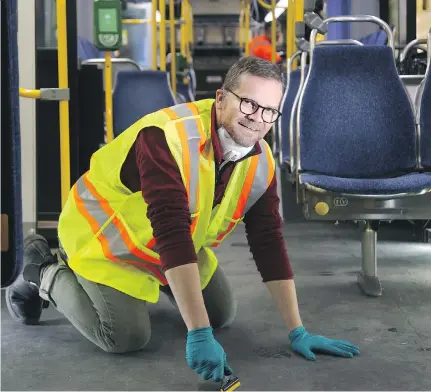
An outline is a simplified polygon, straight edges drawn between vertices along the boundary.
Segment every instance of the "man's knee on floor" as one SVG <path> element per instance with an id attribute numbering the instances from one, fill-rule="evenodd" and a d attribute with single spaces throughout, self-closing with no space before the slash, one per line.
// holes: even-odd
<path id="1" fill-rule="evenodd" d="M 121 333 L 119 332 L 111 336 L 111 334 L 105 334 L 100 340 L 99 347 L 104 351 L 108 353 L 112 353 L 119 354 L 138 351 L 144 349 L 147 345 L 150 340 L 151 335 L 151 331 L 149 330 L 144 330 L 133 332 L 134 331 L 128 332 L 125 331 Z"/>
<path id="2" fill-rule="evenodd" d="M 232 300 L 224 304 L 225 306 L 218 308 L 211 307 L 208 311 L 210 322 L 213 329 L 219 329 L 223 328 L 228 327 L 232 324 L 236 316 L 237 310 L 237 304 L 236 300 L 232 299 Z"/>

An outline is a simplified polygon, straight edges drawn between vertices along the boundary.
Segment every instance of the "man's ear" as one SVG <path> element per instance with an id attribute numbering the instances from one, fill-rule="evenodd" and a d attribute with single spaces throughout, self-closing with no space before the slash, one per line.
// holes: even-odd
<path id="1" fill-rule="evenodd" d="M 216 103 L 217 107 L 221 108 L 223 99 L 223 91 L 222 89 L 218 89 L 216 92 Z"/>

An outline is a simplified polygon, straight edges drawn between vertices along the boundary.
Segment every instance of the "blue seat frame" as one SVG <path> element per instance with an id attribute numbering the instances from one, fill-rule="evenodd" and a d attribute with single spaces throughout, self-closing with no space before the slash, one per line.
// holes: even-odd
<path id="1" fill-rule="evenodd" d="M 431 63 L 431 28 L 428 34 L 428 47 L 427 68 L 424 79 L 420 88 L 420 95 L 418 112 L 419 116 L 419 132 L 420 140 L 419 138 L 420 158 L 420 166 L 425 170 L 423 171 L 431 172 Z"/>

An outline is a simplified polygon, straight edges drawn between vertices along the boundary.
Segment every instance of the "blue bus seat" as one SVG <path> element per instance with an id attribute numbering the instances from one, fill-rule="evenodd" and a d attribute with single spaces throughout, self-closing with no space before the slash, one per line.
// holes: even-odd
<path id="1" fill-rule="evenodd" d="M 365 45 L 375 45 L 382 46 L 386 45 L 388 40 L 386 32 L 382 29 L 379 30 L 379 31 L 372 33 L 360 38 L 359 41 Z"/>
<path id="2" fill-rule="evenodd" d="M 101 58 L 103 57 L 103 53 L 102 53 L 97 49 L 93 43 L 92 43 L 87 39 L 83 37 L 78 37 L 78 57 L 79 57 L 81 61 L 83 61 L 91 59 Z"/>
<path id="3" fill-rule="evenodd" d="M 407 93 L 398 75 L 392 48 L 387 46 L 359 46 L 341 45 L 337 46 L 316 46 L 313 50 L 308 78 L 302 91 L 299 107 L 299 154 L 297 158 L 297 173 L 299 177 L 297 188 L 298 200 L 302 197 L 304 215 L 308 219 L 331 220 L 352 220 L 365 221 L 362 234 L 362 269 L 358 277 L 358 283 L 365 294 L 372 296 L 382 295 L 382 288 L 377 273 L 377 226 L 374 221 L 385 220 L 416 220 L 431 219 L 431 175 L 420 171 L 417 152 L 418 133 L 412 106 Z"/>
<path id="4" fill-rule="evenodd" d="M 114 133 L 117 136 L 138 120 L 148 114 L 164 108 L 172 106 L 176 104 L 170 85 L 167 73 L 162 71 L 142 70 L 144 71 L 120 71 L 117 75 L 117 81 L 115 90 L 113 96 L 113 111 Z"/>
<path id="5" fill-rule="evenodd" d="M 313 60 L 308 81 L 304 89 L 301 105 L 300 122 L 300 159 L 302 172 L 308 172 L 307 176 L 301 175 L 302 182 L 336 192 L 344 185 L 343 194 L 356 194 L 359 190 L 365 194 L 376 193 L 387 193 L 413 191 L 424 186 L 429 179 L 421 179 L 420 174 L 406 176 L 417 167 L 416 146 L 416 134 L 414 116 L 409 99 L 396 71 L 391 48 L 374 46 L 364 47 L 343 45 L 335 47 L 316 47 L 313 54 Z M 398 177 L 379 188 L 373 178 L 387 179 Z M 356 178 L 356 182 L 347 180 Z"/>

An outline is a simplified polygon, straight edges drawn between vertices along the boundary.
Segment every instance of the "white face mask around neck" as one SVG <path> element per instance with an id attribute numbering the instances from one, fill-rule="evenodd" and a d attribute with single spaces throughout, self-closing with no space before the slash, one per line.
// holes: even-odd
<path id="1" fill-rule="evenodd" d="M 247 155 L 253 148 L 253 146 L 249 147 L 244 147 L 236 143 L 231 137 L 222 125 L 217 132 L 219 137 L 223 158 L 223 159 L 227 161 L 231 161 L 235 162 Z"/>

